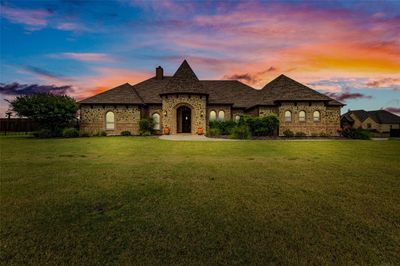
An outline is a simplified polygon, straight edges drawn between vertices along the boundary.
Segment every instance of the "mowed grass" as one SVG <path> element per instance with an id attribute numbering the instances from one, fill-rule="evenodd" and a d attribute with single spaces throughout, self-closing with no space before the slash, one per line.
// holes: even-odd
<path id="1" fill-rule="evenodd" d="M 400 263 L 400 141 L 337 141 L 315 142 L 267 141 L 216 142 L 180 142 L 164 141 L 154 138 L 126 137 L 109 137 L 41 140 L 22 137 L 1 137 L 1 264 L 63 265 L 68 264 L 90 265 L 121 264 L 129 265 L 146 264 L 318 264 L 382 264 L 395 265 Z"/>

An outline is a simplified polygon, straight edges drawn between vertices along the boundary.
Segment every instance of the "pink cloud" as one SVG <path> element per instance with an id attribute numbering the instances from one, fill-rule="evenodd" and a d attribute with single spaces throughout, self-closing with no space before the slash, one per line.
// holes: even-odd
<path id="1" fill-rule="evenodd" d="M 380 79 L 375 79 L 368 82 L 366 84 L 367 87 L 380 88 L 392 88 L 396 90 L 400 90 L 400 78 L 384 78 Z"/>
<path id="2" fill-rule="evenodd" d="M 392 113 L 396 113 L 394 114 L 400 115 L 400 107 L 386 107 L 388 108 L 383 109 Z"/>
<path id="3" fill-rule="evenodd" d="M 80 23 L 74 22 L 61 22 L 56 25 L 56 29 L 61 30 L 68 31 L 81 32 L 85 31 L 89 31 L 91 30 L 84 25 Z"/>
<path id="4" fill-rule="evenodd" d="M 83 53 L 65 52 L 67 53 L 55 54 L 49 55 L 54 58 L 71 59 L 80 61 L 91 62 L 101 61 L 110 62 L 114 61 L 113 57 L 107 54 L 103 53 Z"/>
<path id="5" fill-rule="evenodd" d="M 13 23 L 28 25 L 32 29 L 39 29 L 47 26 L 48 22 L 48 17 L 52 16 L 52 12 L 42 9 L 23 9 L 10 7 L 1 5 L 1 13 L 0 11 L 1 16 Z"/>
<path id="6" fill-rule="evenodd" d="M 353 93 L 349 92 L 337 93 L 333 93 L 329 92 L 324 94 L 338 101 L 343 102 L 350 99 L 358 99 L 363 98 L 370 99 L 373 97 L 360 93 Z"/>

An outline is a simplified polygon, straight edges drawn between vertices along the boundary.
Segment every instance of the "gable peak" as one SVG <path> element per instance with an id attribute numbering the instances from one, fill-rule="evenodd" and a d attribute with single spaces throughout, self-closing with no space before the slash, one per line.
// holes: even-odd
<path id="1" fill-rule="evenodd" d="M 197 76 L 196 75 L 190 66 L 186 59 L 181 63 L 181 64 L 175 73 L 173 77 L 175 78 L 193 80 L 198 80 Z"/>

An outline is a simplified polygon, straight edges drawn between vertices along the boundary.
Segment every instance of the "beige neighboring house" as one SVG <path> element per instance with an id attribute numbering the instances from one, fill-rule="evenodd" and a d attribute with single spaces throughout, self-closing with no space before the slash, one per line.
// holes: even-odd
<path id="1" fill-rule="evenodd" d="M 155 76 L 137 84 L 131 85 L 127 83 L 80 101 L 80 125 L 82 130 L 93 133 L 104 131 L 111 135 L 117 135 L 124 131 L 129 131 L 133 134 L 139 134 L 139 119 L 151 116 L 155 122 L 155 129 L 159 134 L 163 134 L 163 129 L 168 129 L 171 134 L 187 133 L 196 134 L 200 128 L 206 134 L 208 122 L 212 120 L 239 120 L 241 115 L 248 114 L 259 116 L 274 114 L 278 116 L 280 123 L 278 132 L 281 136 L 285 130 L 289 129 L 294 132 L 303 132 L 307 135 L 323 135 L 336 136 L 340 127 L 340 110 L 343 104 L 300 83 L 282 74 L 259 90 L 251 87 L 236 80 L 199 80 L 185 59 L 173 76 L 165 76 L 163 68 L 157 66 Z"/>
<path id="2" fill-rule="evenodd" d="M 350 110 L 341 116 L 341 124 L 342 128 L 360 128 L 370 130 L 375 134 L 372 134 L 376 136 L 389 137 L 400 137 L 400 117 L 396 115 L 385 110 L 366 111 L 364 110 Z"/>

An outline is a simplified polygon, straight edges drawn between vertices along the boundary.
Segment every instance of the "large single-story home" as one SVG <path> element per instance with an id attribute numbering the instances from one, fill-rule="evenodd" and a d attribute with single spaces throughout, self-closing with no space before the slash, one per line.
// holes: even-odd
<path id="1" fill-rule="evenodd" d="M 308 135 L 323 135 L 336 136 L 340 127 L 340 111 L 343 104 L 300 83 L 284 75 L 279 76 L 267 84 L 261 89 L 255 89 L 237 80 L 199 80 L 187 61 L 185 59 L 173 76 L 165 76 L 162 68 L 157 66 L 155 76 L 137 84 L 131 85 L 127 83 L 80 101 L 80 113 L 81 129 L 92 133 L 104 131 L 111 135 L 117 135 L 124 131 L 129 131 L 133 134 L 139 134 L 139 119 L 151 116 L 155 122 L 154 129 L 161 134 L 166 127 L 171 134 L 185 133 L 196 134 L 199 127 L 206 133 L 208 122 L 214 120 L 238 120 L 242 114 L 249 114 L 257 116 L 266 116 L 273 113 L 278 116 L 280 123 L 278 132 L 281 136 L 285 130 L 289 129 L 295 133 L 302 132 Z"/>
<path id="2" fill-rule="evenodd" d="M 400 137 L 400 117 L 392 113 L 385 110 L 376 110 L 372 111 L 358 110 L 350 110 L 341 116 L 341 124 L 342 128 L 360 128 L 369 130 L 376 134 L 373 135 L 387 137 L 389 136 L 394 137 Z"/>

